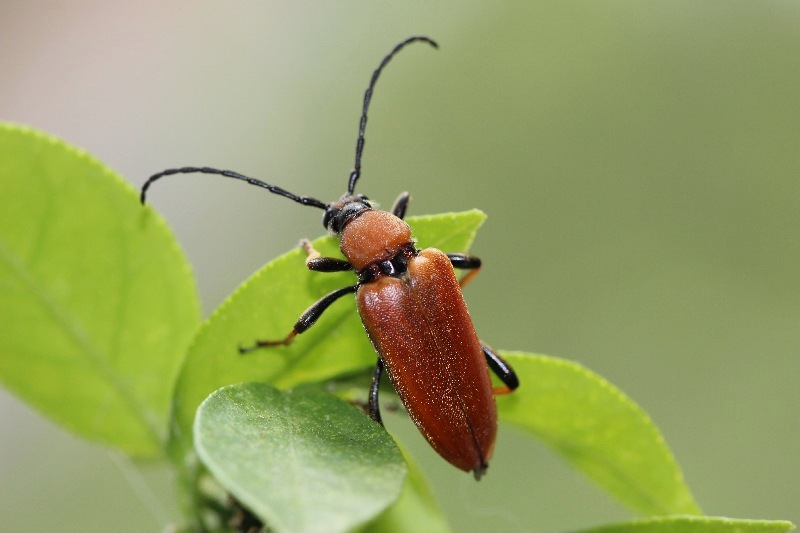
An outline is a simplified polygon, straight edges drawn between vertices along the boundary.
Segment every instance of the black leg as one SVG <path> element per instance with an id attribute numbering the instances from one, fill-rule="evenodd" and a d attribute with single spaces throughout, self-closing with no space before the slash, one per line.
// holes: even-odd
<path id="1" fill-rule="evenodd" d="M 393 214 L 402 220 L 404 218 L 408 204 L 411 198 L 410 194 L 407 192 L 402 192 L 395 201 L 391 209 L 392 214 Z"/>
<path id="2" fill-rule="evenodd" d="M 481 268 L 481 261 L 478 257 L 460 253 L 450 253 L 446 254 L 454 268 L 461 269 L 477 269 Z"/>
<path id="3" fill-rule="evenodd" d="M 379 386 L 384 364 L 381 358 L 379 357 L 376 364 L 370 388 L 368 407 L 370 417 L 379 424 L 383 425 L 383 424 L 380 412 L 379 399 Z"/>
<path id="4" fill-rule="evenodd" d="M 338 258 L 322 257 L 320 253 L 314 249 L 312 243 L 307 239 L 303 239 L 299 242 L 308 255 L 306 262 L 307 267 L 312 271 L 325 272 L 338 272 L 342 271 L 353 270 L 353 266 L 348 261 Z"/>
<path id="5" fill-rule="evenodd" d="M 312 271 L 323 272 L 337 272 L 353 270 L 353 266 L 347 261 L 339 258 L 323 257 L 317 257 L 319 258 L 309 259 L 306 262 L 307 267 Z"/>
<path id="6" fill-rule="evenodd" d="M 480 271 L 481 265 L 481 261 L 479 257 L 460 253 L 448 253 L 447 255 L 453 267 L 457 269 L 466 269 L 471 271 L 458 281 L 461 288 L 465 287 Z"/>
<path id="7" fill-rule="evenodd" d="M 295 324 L 292 331 L 284 339 L 269 341 L 262 340 L 258 341 L 252 346 L 239 348 L 240 353 L 244 353 L 252 351 L 259 348 L 283 345 L 289 345 L 297 335 L 309 329 L 332 303 L 347 294 L 354 293 L 357 289 L 359 285 L 353 285 L 336 290 L 324 296 L 307 309 L 300 317 Z"/>
<path id="8" fill-rule="evenodd" d="M 482 345 L 482 349 L 489 367 L 497 376 L 504 383 L 505 387 L 495 390 L 495 394 L 503 394 L 513 392 L 519 385 L 519 381 L 517 376 L 512 367 L 499 355 L 486 345 Z"/>

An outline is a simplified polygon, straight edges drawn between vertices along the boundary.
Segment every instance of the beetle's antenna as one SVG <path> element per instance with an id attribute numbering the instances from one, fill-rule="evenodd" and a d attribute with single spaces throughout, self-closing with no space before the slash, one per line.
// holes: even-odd
<path id="1" fill-rule="evenodd" d="M 253 185 L 267 189 L 271 193 L 283 196 L 301 204 L 319 208 L 324 210 L 328 205 L 314 198 L 298 196 L 279 187 L 271 185 L 257 179 L 248 177 L 233 171 L 227 170 L 220 170 L 208 167 L 183 167 L 181 168 L 167 169 L 152 176 L 146 181 L 141 190 L 140 199 L 143 205 L 146 200 L 146 193 L 152 183 L 165 176 L 179 174 L 200 173 L 221 175 L 225 177 L 241 180 Z"/>
<path id="2" fill-rule="evenodd" d="M 364 145 L 364 136 L 367 120 L 367 112 L 375 85 L 382 70 L 397 53 L 408 44 L 417 41 L 423 41 L 438 49 L 438 44 L 430 38 L 425 36 L 412 36 L 396 45 L 392 51 L 387 55 L 383 59 L 373 74 L 369 85 L 365 93 L 362 114 L 360 120 L 359 132 L 357 141 L 355 159 L 354 169 L 350 174 L 348 186 L 348 194 L 352 195 L 357 181 L 360 177 L 361 165 L 361 161 Z"/>

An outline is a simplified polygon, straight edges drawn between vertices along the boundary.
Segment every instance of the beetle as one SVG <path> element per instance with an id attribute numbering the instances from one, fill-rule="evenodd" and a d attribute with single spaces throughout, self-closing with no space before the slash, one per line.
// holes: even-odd
<path id="1" fill-rule="evenodd" d="M 437 49 L 436 41 L 424 36 L 412 36 L 397 44 L 374 71 L 365 94 L 357 139 L 354 168 L 349 175 L 347 192 L 336 201 L 327 204 L 314 198 L 296 195 L 274 185 L 231 171 L 205 167 L 185 167 L 168 169 L 151 176 L 141 188 L 141 203 L 145 203 L 147 191 L 155 181 L 169 175 L 195 173 L 213 174 L 244 181 L 301 204 L 324 210 L 323 225 L 340 239 L 340 251 L 346 259 L 322 257 L 305 238 L 301 243 L 307 254 L 306 265 L 310 270 L 320 272 L 355 271 L 357 283 L 334 291 L 324 296 L 305 311 L 285 338 L 277 340 L 260 340 L 239 352 L 288 344 L 314 324 L 331 304 L 345 295 L 354 294 L 363 325 L 378 355 L 369 392 L 368 413 L 373 420 L 382 424 L 379 405 L 379 385 L 384 369 L 411 418 L 432 447 L 448 462 L 480 479 L 486 471 L 494 447 L 497 429 L 497 416 L 494 395 L 512 392 L 519 386 L 518 378 L 506 361 L 478 338 L 461 292 L 462 287 L 477 274 L 481 266 L 480 258 L 462 253 L 445 253 L 433 248 L 418 250 L 407 223 L 403 219 L 411 196 L 406 192 L 400 194 L 390 211 L 377 210 L 365 195 L 353 192 L 360 177 L 368 109 L 376 83 L 383 69 L 398 52 L 412 42 L 424 42 Z M 493 388 L 488 369 L 497 375 L 505 386 Z M 455 276 L 454 268 L 470 271 L 459 281 Z"/>

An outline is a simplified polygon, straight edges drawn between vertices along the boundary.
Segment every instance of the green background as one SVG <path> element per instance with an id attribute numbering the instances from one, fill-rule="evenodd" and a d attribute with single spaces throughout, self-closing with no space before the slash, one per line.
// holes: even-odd
<path id="1" fill-rule="evenodd" d="M 33 125 L 89 150 L 139 186 L 148 175 L 167 167 L 196 164 L 234 169 L 327 201 L 342 193 L 352 161 L 361 99 L 371 71 L 394 43 L 411 34 L 428 34 L 441 42 L 438 53 L 418 44 L 397 58 L 378 85 L 370 117 L 360 191 L 388 206 L 402 189 L 413 193 L 412 214 L 480 208 L 490 215 L 472 250 L 485 260 L 485 269 L 465 293 L 480 336 L 497 348 L 542 352 L 576 360 L 609 379 L 642 405 L 660 426 L 701 506 L 711 515 L 800 520 L 800 318 L 798 265 L 800 258 L 800 3 L 786 2 L 408 2 L 394 6 L 365 2 L 188 3 L 183 6 L 146 2 L 123 6 L 101 2 L 0 3 L 0 118 Z M 145 468 L 144 478 L 103 449 L 75 440 L 2 391 L 0 398 L 0 513 L 3 531 L 84 530 L 154 531 L 175 512 L 169 477 L 156 467 Z M 457 530 L 557 531 L 628 518 L 631 514 L 588 483 L 549 450 L 503 428 L 489 475 L 478 484 L 437 458 L 405 420 L 393 416 L 387 424 L 410 439 Z M 169 219 L 195 268 L 206 313 L 266 260 L 294 246 L 300 237 L 321 234 L 320 213 L 219 178 L 187 176 L 158 184 L 151 201 Z"/>

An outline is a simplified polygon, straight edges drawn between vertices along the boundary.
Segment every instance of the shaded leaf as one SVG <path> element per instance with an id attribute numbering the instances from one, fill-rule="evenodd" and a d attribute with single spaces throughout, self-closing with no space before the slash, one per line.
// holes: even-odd
<path id="1" fill-rule="evenodd" d="M 301 249 L 295 249 L 269 263 L 243 284 L 217 309 L 203 326 L 192 345 L 176 386 L 174 435 L 177 455 L 191 448 L 191 426 L 197 406 L 213 391 L 228 384 L 249 381 L 263 381 L 284 388 L 307 382 L 323 380 L 374 365 L 377 357 L 364 331 L 352 297 L 346 296 L 332 305 L 312 328 L 298 337 L 291 346 L 260 350 L 241 356 L 237 348 L 241 345 L 249 345 L 256 339 L 280 339 L 290 332 L 296 320 L 304 310 L 319 298 L 335 289 L 354 284 L 356 280 L 352 272 L 330 273 L 311 272 L 305 266 L 306 255 Z M 450 251 L 466 251 L 485 216 L 482 212 L 474 210 L 463 213 L 412 218 L 408 220 L 421 247 L 434 246 Z M 324 237 L 314 241 L 315 247 L 324 255 L 341 257 L 336 239 Z"/>
<path id="2" fill-rule="evenodd" d="M 0 123 L 0 329 L 0 378 L 6 387 L 52 419 L 80 435 L 116 447 L 136 456 L 156 456 L 164 450 L 173 384 L 186 349 L 200 322 L 199 305 L 189 266 L 162 220 L 138 202 L 137 194 L 119 175 L 79 149 L 30 128 Z"/>
<path id="3" fill-rule="evenodd" d="M 448 533 L 451 529 L 423 473 L 410 455 L 403 450 L 403 455 L 405 459 L 408 471 L 400 498 L 390 508 L 360 531 L 371 533 L 402 533 L 410 531 L 424 531 L 428 533 Z"/>
<path id="4" fill-rule="evenodd" d="M 659 431 L 645 412 L 622 392 L 600 376 L 575 363 L 553 357 L 522 353 L 503 353 L 520 377 L 520 386 L 514 394 L 497 397 L 498 413 L 502 420 L 513 423 L 548 443 L 561 453 L 576 467 L 621 501 L 644 514 L 700 514 L 678 465 Z"/>
<path id="5" fill-rule="evenodd" d="M 399 497 L 406 471 L 402 456 L 392 439 L 384 429 L 350 405 L 334 396 L 309 387 L 283 392 L 261 383 L 231 385 L 215 392 L 199 407 L 194 428 L 195 444 L 198 455 L 220 483 L 235 497 L 276 531 L 298 532 L 309 531 L 346 531 L 374 517 Z"/>

